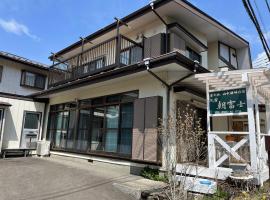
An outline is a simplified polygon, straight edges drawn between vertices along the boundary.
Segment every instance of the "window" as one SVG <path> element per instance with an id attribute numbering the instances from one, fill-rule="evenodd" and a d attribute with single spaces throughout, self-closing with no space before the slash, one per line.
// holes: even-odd
<path id="1" fill-rule="evenodd" d="M 22 71 L 21 85 L 23 86 L 27 86 L 40 89 L 44 89 L 45 88 L 46 76 L 39 74 L 31 72 L 26 71 Z"/>
<path id="2" fill-rule="evenodd" d="M 37 113 L 27 112 L 25 116 L 24 129 L 38 129 L 39 127 L 39 123 L 40 113 Z"/>
<path id="3" fill-rule="evenodd" d="M 120 56 L 120 63 L 126 65 L 128 65 L 136 63 L 142 60 L 142 49 L 139 47 L 131 46 L 133 47 L 130 47 L 121 51 Z"/>
<path id="4" fill-rule="evenodd" d="M 219 59 L 221 60 L 230 67 L 236 68 L 238 67 L 237 60 L 236 49 L 233 48 L 223 43 L 219 42 Z"/>
<path id="5" fill-rule="evenodd" d="M 187 57 L 193 61 L 199 61 L 197 62 L 201 63 L 201 55 L 193 50 L 191 48 L 187 47 Z"/>
<path id="6" fill-rule="evenodd" d="M 3 67 L 4 66 L 0 65 L 0 83 L 2 81 L 3 71 Z"/>
<path id="7" fill-rule="evenodd" d="M 114 154 L 119 154 L 126 157 L 131 155 L 132 134 L 133 124 L 133 101 L 138 98 L 138 92 L 129 92 L 90 99 L 80 100 L 78 106 L 69 106 L 73 103 L 68 103 L 50 106 L 50 117 L 48 127 L 48 134 L 47 138 L 51 140 L 53 150 L 54 149 L 58 149 L 68 151 L 84 153 L 107 154 L 105 153 Z"/>
<path id="8" fill-rule="evenodd" d="M 80 109 L 79 120 L 79 127 L 78 131 L 77 144 L 76 149 L 82 151 L 86 151 L 88 148 L 89 139 L 90 123 L 90 119 L 91 113 L 90 109 L 82 109 L 81 111 Z"/>

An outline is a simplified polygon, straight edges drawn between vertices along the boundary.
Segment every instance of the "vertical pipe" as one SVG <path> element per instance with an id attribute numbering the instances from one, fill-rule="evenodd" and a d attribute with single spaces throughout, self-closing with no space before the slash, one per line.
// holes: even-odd
<path id="1" fill-rule="evenodd" d="M 261 135 L 260 123 L 259 110 L 258 103 L 257 92 L 256 88 L 254 88 L 255 96 L 254 94 L 255 104 L 256 127 L 257 145 L 258 159 L 258 177 L 260 185 L 264 184 L 263 183 L 261 180 L 261 174 L 262 168 L 261 157 L 262 159 L 261 152 L 261 138 L 260 133 Z"/>
<path id="2" fill-rule="evenodd" d="M 209 168 L 216 168 L 216 149 L 214 139 L 214 135 L 210 133 L 211 131 L 211 127 L 210 110 L 209 92 L 209 82 L 210 81 L 206 80 L 206 86 L 207 104 L 207 127 L 208 145 L 208 162 Z"/>
<path id="3" fill-rule="evenodd" d="M 253 172 L 256 176 L 258 171 L 257 164 L 257 157 L 258 159 L 257 151 L 256 132 L 254 114 L 254 107 L 253 96 L 253 92 L 252 85 L 248 85 L 247 90 L 247 104 L 248 118 L 249 136 L 250 154 L 251 170 L 252 174 Z"/>
<path id="4" fill-rule="evenodd" d="M 121 21 L 117 20 L 117 28 L 116 43 L 116 57 L 115 55 L 116 59 L 116 64 L 119 68 L 120 64 L 120 53 L 121 47 L 120 38 L 121 40 L 120 33 L 120 29 L 119 31 L 120 26 L 120 22 Z"/>

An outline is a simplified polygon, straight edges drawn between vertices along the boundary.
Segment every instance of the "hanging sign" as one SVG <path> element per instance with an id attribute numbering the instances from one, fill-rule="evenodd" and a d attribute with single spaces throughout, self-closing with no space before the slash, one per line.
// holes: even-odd
<path id="1" fill-rule="evenodd" d="M 234 89 L 221 91 L 211 92 L 209 93 L 210 109 L 210 114 L 227 114 L 229 113 L 233 114 L 246 113 L 247 111 L 247 105 L 246 88 L 242 88 L 238 89 Z"/>

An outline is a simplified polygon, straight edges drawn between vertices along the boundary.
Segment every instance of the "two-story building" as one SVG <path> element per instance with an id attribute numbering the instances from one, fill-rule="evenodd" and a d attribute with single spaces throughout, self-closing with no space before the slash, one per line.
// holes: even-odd
<path id="1" fill-rule="evenodd" d="M 28 95 L 47 89 L 47 84 L 48 68 L 46 65 L 6 52 L 0 51 L 0 131 L 0 150 L 13 149 L 18 149 L 35 148 L 36 142 L 41 136 L 44 113 L 45 102 L 42 100 L 35 100 Z"/>
<path id="2" fill-rule="evenodd" d="M 122 159 L 137 162 L 161 164 L 164 156 L 164 148 L 160 145 L 157 127 L 160 119 L 174 114 L 177 107 L 187 103 L 196 107 L 202 117 L 206 116 L 205 87 L 194 78 L 194 74 L 215 71 L 227 66 L 230 70 L 245 69 L 251 69 L 251 64 L 249 43 L 244 39 L 214 19 L 185 0 L 157 0 L 148 5 L 105 27 L 77 42 L 61 50 L 51 57 L 53 64 L 50 69 L 47 89 L 34 94 L 32 97 L 39 99 L 49 99 L 44 127 L 44 137 L 51 142 L 51 151 L 68 155 L 72 153 L 93 157 L 102 157 Z"/>

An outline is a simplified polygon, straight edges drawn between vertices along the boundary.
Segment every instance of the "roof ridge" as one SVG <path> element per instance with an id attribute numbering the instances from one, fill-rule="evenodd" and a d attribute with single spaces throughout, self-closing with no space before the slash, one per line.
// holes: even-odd
<path id="1" fill-rule="evenodd" d="M 3 51 L 0 50 L 0 55 L 11 58 L 12 59 L 13 59 L 24 62 L 30 64 L 45 68 L 49 67 L 49 66 L 40 62 L 36 61 L 20 56 L 19 56 L 15 54 Z"/>

